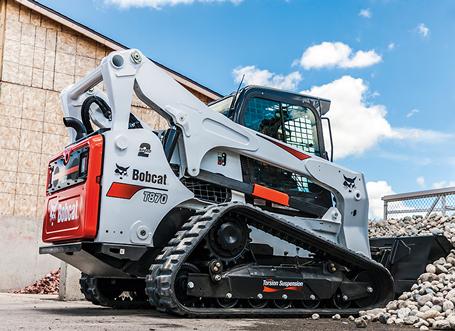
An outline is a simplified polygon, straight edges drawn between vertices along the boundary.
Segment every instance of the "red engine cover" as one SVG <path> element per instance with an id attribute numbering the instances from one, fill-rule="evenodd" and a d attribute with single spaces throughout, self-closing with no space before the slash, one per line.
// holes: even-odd
<path id="1" fill-rule="evenodd" d="M 99 134 L 90 137 L 66 148 L 64 152 L 52 158 L 49 162 L 46 197 L 46 208 L 43 227 L 42 238 L 44 242 L 54 242 L 69 241 L 95 238 L 97 233 L 100 195 L 100 181 L 102 172 L 103 136 Z"/>

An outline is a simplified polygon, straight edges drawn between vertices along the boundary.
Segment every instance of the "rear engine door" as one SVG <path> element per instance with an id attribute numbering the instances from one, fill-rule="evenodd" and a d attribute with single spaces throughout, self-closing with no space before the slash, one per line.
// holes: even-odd
<path id="1" fill-rule="evenodd" d="M 56 156 L 49 161 L 46 194 L 46 207 L 44 219 L 42 238 L 44 242 L 53 242 L 70 241 L 95 238 L 97 233 L 100 195 L 100 184 L 102 168 L 103 146 L 103 135 L 97 134 L 66 148 L 64 152 Z"/>

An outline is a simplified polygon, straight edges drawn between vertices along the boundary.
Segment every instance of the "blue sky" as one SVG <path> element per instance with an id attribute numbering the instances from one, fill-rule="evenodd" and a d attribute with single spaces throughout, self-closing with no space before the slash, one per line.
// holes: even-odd
<path id="1" fill-rule="evenodd" d="M 356 1 L 260 0 L 86 0 L 73 1 L 39 0 L 44 4 L 130 47 L 137 47 L 152 58 L 223 94 L 228 93 L 235 89 L 240 75 L 245 74 L 246 82 L 267 84 L 297 91 L 310 91 L 332 99 L 332 119 L 335 123 L 334 134 L 337 163 L 363 172 L 370 183 L 369 189 L 371 198 L 394 192 L 402 192 L 455 184 L 455 122 L 453 118 L 455 99 L 455 2 L 450 0 L 430 1 L 361 0 Z"/>

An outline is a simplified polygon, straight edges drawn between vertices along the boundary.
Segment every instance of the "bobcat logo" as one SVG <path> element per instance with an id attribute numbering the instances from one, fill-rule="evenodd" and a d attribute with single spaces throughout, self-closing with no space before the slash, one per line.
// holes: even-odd
<path id="1" fill-rule="evenodd" d="M 126 178 L 128 175 L 127 170 L 131 167 L 123 167 L 116 164 L 116 168 L 117 167 L 114 172 L 117 175 L 122 179 L 124 175 Z"/>
<path id="2" fill-rule="evenodd" d="M 350 178 L 343 175 L 344 179 L 343 185 L 348 189 L 354 189 L 356 187 L 355 183 L 356 177 Z"/>

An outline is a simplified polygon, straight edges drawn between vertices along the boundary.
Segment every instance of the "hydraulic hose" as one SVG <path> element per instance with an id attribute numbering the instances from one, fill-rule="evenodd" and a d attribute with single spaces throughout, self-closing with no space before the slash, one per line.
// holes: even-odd
<path id="1" fill-rule="evenodd" d="M 111 120 L 112 113 L 110 108 L 108 104 L 101 98 L 97 96 L 89 96 L 89 97 L 85 99 L 81 107 L 81 114 L 82 122 L 85 127 L 88 134 L 94 132 L 93 128 L 90 121 L 90 115 L 89 113 L 90 107 L 93 103 L 97 104 L 103 113 L 103 114 L 107 119 Z"/>

